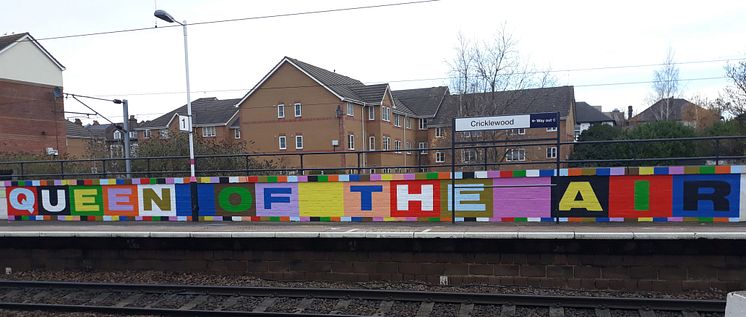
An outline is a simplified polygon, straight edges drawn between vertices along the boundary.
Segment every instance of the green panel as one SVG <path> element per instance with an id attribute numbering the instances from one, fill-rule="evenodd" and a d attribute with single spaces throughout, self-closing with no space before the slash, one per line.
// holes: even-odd
<path id="1" fill-rule="evenodd" d="M 700 174 L 714 174 L 715 172 L 715 166 L 704 166 L 700 167 Z"/>
<path id="2" fill-rule="evenodd" d="M 317 182 L 328 182 L 328 175 L 319 175 L 317 178 Z"/>
<path id="3" fill-rule="evenodd" d="M 430 172 L 429 174 L 428 172 L 426 178 L 429 179 L 438 179 L 438 173 L 436 172 Z"/>
<path id="4" fill-rule="evenodd" d="M 699 217 L 698 220 L 700 222 L 705 222 L 709 223 L 713 222 L 713 218 L 703 217 Z"/>
<path id="5" fill-rule="evenodd" d="M 527 222 L 528 220 L 528 218 L 523 217 L 521 218 L 514 218 L 514 222 Z"/>
<path id="6" fill-rule="evenodd" d="M 648 211 L 650 207 L 649 208 L 649 204 L 650 182 L 646 180 L 638 180 L 634 182 L 634 209 L 637 211 Z"/>
<path id="7" fill-rule="evenodd" d="M 427 217 L 427 222 L 440 222 L 440 218 L 433 217 L 429 217 L 428 219 Z"/>
<path id="8" fill-rule="evenodd" d="M 516 170 L 512 172 L 512 177 L 526 177 L 526 170 Z"/>
<path id="9" fill-rule="evenodd" d="M 281 220 L 280 217 L 276 216 L 273 216 L 269 217 L 269 220 L 272 222 L 279 222 Z"/>
<path id="10" fill-rule="evenodd" d="M 267 178 L 267 182 L 270 183 L 276 183 L 278 179 L 277 176 L 268 176 Z"/>

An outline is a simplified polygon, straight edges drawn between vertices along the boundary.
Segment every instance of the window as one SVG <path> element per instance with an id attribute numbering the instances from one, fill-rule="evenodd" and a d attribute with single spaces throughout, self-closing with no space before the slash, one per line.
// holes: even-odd
<path id="1" fill-rule="evenodd" d="M 436 138 L 442 138 L 444 136 L 444 132 L 443 128 L 436 128 L 435 135 Z"/>
<path id="2" fill-rule="evenodd" d="M 510 135 L 525 135 L 526 132 L 524 128 L 518 128 L 514 129 L 510 129 Z"/>
<path id="3" fill-rule="evenodd" d="M 302 107 L 301 103 L 295 103 L 294 106 L 294 116 L 297 117 L 301 117 L 302 113 Z"/>
<path id="4" fill-rule="evenodd" d="M 382 106 L 381 115 L 381 117 L 383 121 L 390 122 L 390 109 L 392 108 L 388 107 Z"/>
<path id="5" fill-rule="evenodd" d="M 118 130 L 115 130 L 113 134 L 113 138 L 116 140 L 121 140 L 122 138 L 122 132 Z"/>
<path id="6" fill-rule="evenodd" d="M 234 129 L 234 139 L 240 139 L 241 137 L 241 132 L 240 128 L 236 128 L 238 129 Z"/>
<path id="7" fill-rule="evenodd" d="M 285 118 L 285 108 L 284 104 L 280 104 L 278 105 L 277 106 L 277 117 L 280 118 Z"/>
<path id="8" fill-rule="evenodd" d="M 401 116 L 397 114 L 394 114 L 394 125 L 395 127 L 399 127 L 401 126 L 400 123 L 400 118 Z"/>
<path id="9" fill-rule="evenodd" d="M 348 138 L 347 146 L 349 150 L 354 150 L 355 146 L 355 141 L 354 134 L 350 134 L 349 133 Z"/>
<path id="10" fill-rule="evenodd" d="M 347 115 L 350 116 L 354 116 L 354 104 L 348 102 L 347 105 Z"/>
<path id="11" fill-rule="evenodd" d="M 394 143 L 394 147 L 395 153 L 401 153 L 401 141 L 399 140 L 395 140 Z"/>
<path id="12" fill-rule="evenodd" d="M 369 145 L 368 150 L 375 150 L 375 136 L 370 136 L 369 139 Z"/>
<path id="13" fill-rule="evenodd" d="M 215 137 L 216 135 L 216 128 L 213 126 L 209 127 L 203 127 L 202 130 L 202 136 L 205 137 Z"/>
<path id="14" fill-rule="evenodd" d="M 169 130 L 167 129 L 163 129 L 159 131 L 160 137 L 160 138 L 164 139 L 168 139 L 169 137 Z"/>
<path id="15" fill-rule="evenodd" d="M 506 153 L 505 160 L 508 161 L 525 161 L 525 149 L 508 149 Z"/>
<path id="16" fill-rule="evenodd" d="M 385 137 L 385 135 L 382 139 L 382 149 L 385 150 L 390 150 L 390 137 Z"/>
<path id="17" fill-rule="evenodd" d="M 550 132 L 556 132 L 558 130 L 557 127 L 549 127 L 545 129 L 547 130 L 545 131 Z"/>
<path id="18" fill-rule="evenodd" d="M 144 137 L 145 138 L 150 138 L 151 136 L 150 130 L 148 129 L 146 129 L 146 131 L 145 129 L 143 133 Z"/>
<path id="19" fill-rule="evenodd" d="M 298 149 L 303 149 L 303 137 L 302 135 L 298 135 L 296 136 L 295 137 L 295 148 Z"/>
<path id="20" fill-rule="evenodd" d="M 445 162 L 445 157 L 444 152 L 439 151 L 437 152 L 436 153 L 436 161 L 437 163 L 441 163 Z"/>
<path id="21" fill-rule="evenodd" d="M 135 131 L 130 131 L 129 134 L 129 138 L 132 139 L 137 139 L 137 132 Z"/>
<path id="22" fill-rule="evenodd" d="M 420 142 L 418 143 L 418 147 L 421 151 L 420 150 L 420 154 L 426 154 L 427 152 L 428 151 L 423 150 L 427 148 L 426 142 Z"/>
<path id="23" fill-rule="evenodd" d="M 375 120 L 375 108 L 372 106 L 371 105 L 368 109 L 368 120 L 372 121 Z"/>
<path id="24" fill-rule="evenodd" d="M 411 120 L 413 120 L 409 118 L 405 118 L 405 128 L 407 129 L 411 129 Z"/>
<path id="25" fill-rule="evenodd" d="M 475 160 L 476 158 L 476 156 L 474 150 L 469 149 L 466 149 L 462 150 L 462 156 L 463 162 L 470 162 Z"/>
<path id="26" fill-rule="evenodd" d="M 409 151 L 411 148 L 411 142 L 407 141 L 406 143 L 405 150 L 407 150 L 407 154 L 411 154 L 411 151 Z"/>
<path id="27" fill-rule="evenodd" d="M 278 139 L 279 150 L 283 150 L 287 149 L 286 138 L 286 136 L 279 136 Z"/>
<path id="28" fill-rule="evenodd" d="M 422 118 L 420 119 L 419 120 L 419 130 L 426 130 L 427 126 L 427 120 L 428 119 Z"/>
<path id="29" fill-rule="evenodd" d="M 546 149 L 546 157 L 549 158 L 556 158 L 557 156 L 557 147 L 550 147 Z"/>

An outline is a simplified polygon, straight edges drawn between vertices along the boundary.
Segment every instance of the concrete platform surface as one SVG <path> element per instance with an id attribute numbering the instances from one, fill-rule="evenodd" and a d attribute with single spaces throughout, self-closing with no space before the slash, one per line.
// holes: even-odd
<path id="1" fill-rule="evenodd" d="M 598 224 L 568 223 L 460 223 L 454 224 L 432 223 L 255 223 L 227 222 L 220 223 L 192 222 L 143 222 L 121 223 L 93 222 L 0 222 L 0 237 L 83 237 L 180 238 L 388 238 L 509 239 L 616 240 L 724 239 L 729 240 L 746 240 L 746 223 L 614 223 Z"/>

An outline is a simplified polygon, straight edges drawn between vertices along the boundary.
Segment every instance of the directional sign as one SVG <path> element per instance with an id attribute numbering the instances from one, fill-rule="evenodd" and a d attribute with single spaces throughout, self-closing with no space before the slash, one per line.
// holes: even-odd
<path id="1" fill-rule="evenodd" d="M 532 114 L 507 116 L 462 118 L 455 118 L 455 131 L 467 131 L 496 130 L 522 128 L 536 128 L 557 127 L 559 118 L 557 113 L 536 113 Z"/>
<path id="2" fill-rule="evenodd" d="M 178 115 L 179 129 L 180 131 L 184 131 L 188 132 L 191 131 L 192 125 L 191 126 L 191 121 L 189 116 Z"/>

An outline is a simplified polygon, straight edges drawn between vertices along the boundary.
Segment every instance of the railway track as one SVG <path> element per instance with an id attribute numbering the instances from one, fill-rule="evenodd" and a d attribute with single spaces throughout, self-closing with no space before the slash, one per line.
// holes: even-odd
<path id="1" fill-rule="evenodd" d="M 0 281 L 0 309 L 15 311 L 28 310 L 83 312 L 130 315 L 186 316 L 412 316 L 420 317 L 451 316 L 463 317 L 472 316 L 514 316 L 518 317 L 541 316 L 555 317 L 584 316 L 606 317 L 623 316 L 657 317 L 662 316 L 703 317 L 724 316 L 725 301 L 707 300 L 655 299 L 607 297 L 585 297 L 429 292 L 386 290 L 251 287 L 129 284 L 22 281 Z"/>

